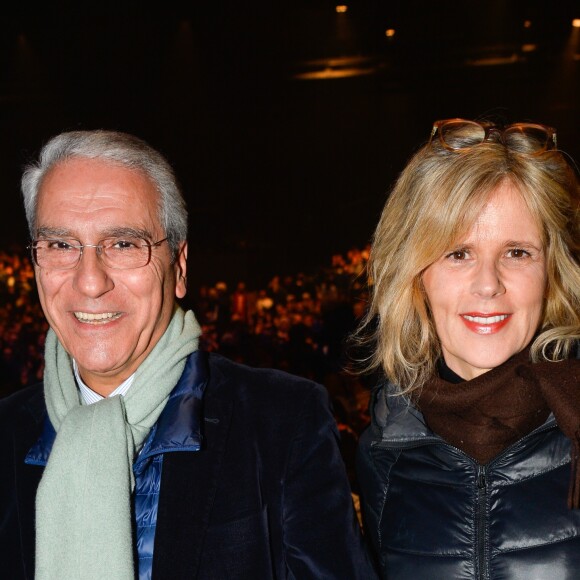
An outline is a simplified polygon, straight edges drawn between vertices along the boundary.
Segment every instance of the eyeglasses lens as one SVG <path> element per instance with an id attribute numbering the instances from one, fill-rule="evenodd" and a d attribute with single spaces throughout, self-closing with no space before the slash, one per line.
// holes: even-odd
<path id="1" fill-rule="evenodd" d="M 74 245 L 74 241 L 66 240 L 39 240 L 33 246 L 33 257 L 36 264 L 42 268 L 53 269 L 66 269 L 73 268 L 77 263 L 80 256 L 80 248 Z"/>
<path id="2" fill-rule="evenodd" d="M 485 128 L 479 124 L 468 121 L 459 120 L 457 121 L 450 121 L 442 124 L 439 128 L 440 134 L 440 138 L 446 146 L 454 150 L 466 149 L 482 143 L 486 135 Z"/>
<path id="3" fill-rule="evenodd" d="M 551 147 L 551 136 L 544 127 L 532 125 L 520 124 L 522 125 L 516 125 L 506 128 L 503 134 L 503 138 L 506 145 L 510 149 L 519 153 L 530 154 L 542 152 Z"/>

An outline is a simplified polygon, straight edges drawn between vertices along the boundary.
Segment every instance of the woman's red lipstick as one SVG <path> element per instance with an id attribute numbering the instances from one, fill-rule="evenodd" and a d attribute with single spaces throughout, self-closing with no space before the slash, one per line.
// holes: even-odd
<path id="1" fill-rule="evenodd" d="M 469 312 L 460 315 L 462 320 L 469 330 L 478 334 L 485 335 L 494 334 L 498 332 L 507 324 L 511 317 L 511 314 L 505 313 L 485 313 Z"/>

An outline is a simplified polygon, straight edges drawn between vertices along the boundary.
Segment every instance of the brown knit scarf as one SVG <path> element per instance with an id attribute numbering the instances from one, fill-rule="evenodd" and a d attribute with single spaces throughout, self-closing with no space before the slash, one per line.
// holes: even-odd
<path id="1" fill-rule="evenodd" d="M 509 446 L 544 423 L 550 412 L 553 412 L 559 427 L 572 443 L 571 455 L 572 469 L 568 501 L 569 508 L 580 509 L 580 359 L 570 359 L 556 363 L 548 362 L 533 364 L 529 361 L 529 349 L 525 349 L 501 365 L 474 379 L 457 384 L 450 383 L 436 376 L 430 379 L 424 386 L 416 402 L 429 428 L 451 444 L 459 448 L 480 463 L 485 464 Z"/>

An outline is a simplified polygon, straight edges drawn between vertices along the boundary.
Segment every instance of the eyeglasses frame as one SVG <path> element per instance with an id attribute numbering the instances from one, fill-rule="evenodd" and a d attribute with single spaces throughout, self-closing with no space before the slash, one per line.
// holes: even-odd
<path id="1" fill-rule="evenodd" d="M 482 144 L 489 140 L 490 135 L 495 132 L 499 133 L 500 137 L 507 131 L 511 129 L 539 129 L 546 133 L 547 138 L 543 148 L 531 153 L 521 153 L 521 154 L 533 156 L 542 154 L 548 151 L 557 150 L 557 136 L 556 129 L 550 126 L 536 123 L 528 123 L 522 122 L 506 125 L 485 121 L 478 121 L 460 118 L 452 118 L 448 119 L 438 120 L 434 122 L 430 136 L 429 145 L 438 132 L 440 144 L 446 149 L 455 152 L 467 151 Z M 443 139 L 441 129 L 445 124 L 452 123 L 462 123 L 460 122 L 478 125 L 484 129 L 484 137 L 481 142 L 469 147 L 453 148 Z M 548 147 L 548 143 L 551 138 L 554 147 Z"/>
<path id="2" fill-rule="evenodd" d="M 37 250 L 36 243 L 43 241 L 62 241 L 62 238 L 47 238 L 32 240 L 26 248 L 31 251 L 34 264 L 44 270 L 65 271 L 75 269 L 81 261 L 83 254 L 85 248 L 90 247 L 95 248 L 97 257 L 104 266 L 111 269 L 122 270 L 129 270 L 138 269 L 146 266 L 150 263 L 152 255 L 152 248 L 157 247 L 164 242 L 169 240 L 167 237 L 153 243 L 150 243 L 143 239 L 141 239 L 143 243 L 143 247 L 148 247 L 148 258 L 145 264 L 136 267 L 128 268 L 120 268 L 106 264 L 103 260 L 103 254 L 104 244 L 81 244 L 79 240 L 74 240 L 79 242 L 79 244 L 74 244 L 73 247 L 79 250 L 77 261 L 69 267 L 63 268 L 47 268 L 40 265 L 37 259 Z M 68 238 L 72 240 L 75 238 Z"/>

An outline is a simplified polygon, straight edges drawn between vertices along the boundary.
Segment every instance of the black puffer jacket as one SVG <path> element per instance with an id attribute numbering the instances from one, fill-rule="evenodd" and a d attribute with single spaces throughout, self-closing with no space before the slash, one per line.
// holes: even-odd
<path id="1" fill-rule="evenodd" d="M 426 426 L 421 414 L 403 398 L 388 395 L 392 387 L 386 384 L 375 393 L 372 406 L 373 423 L 361 437 L 358 455 L 358 473 L 367 532 L 374 547 L 383 578 L 390 580 L 460 580 L 465 579 L 508 580 L 565 580 L 580 579 L 580 510 L 567 509 L 567 497 L 570 474 L 570 442 L 558 428 L 552 416 L 540 427 L 507 449 L 485 466 L 481 466 L 460 450 L 446 443 Z"/>

